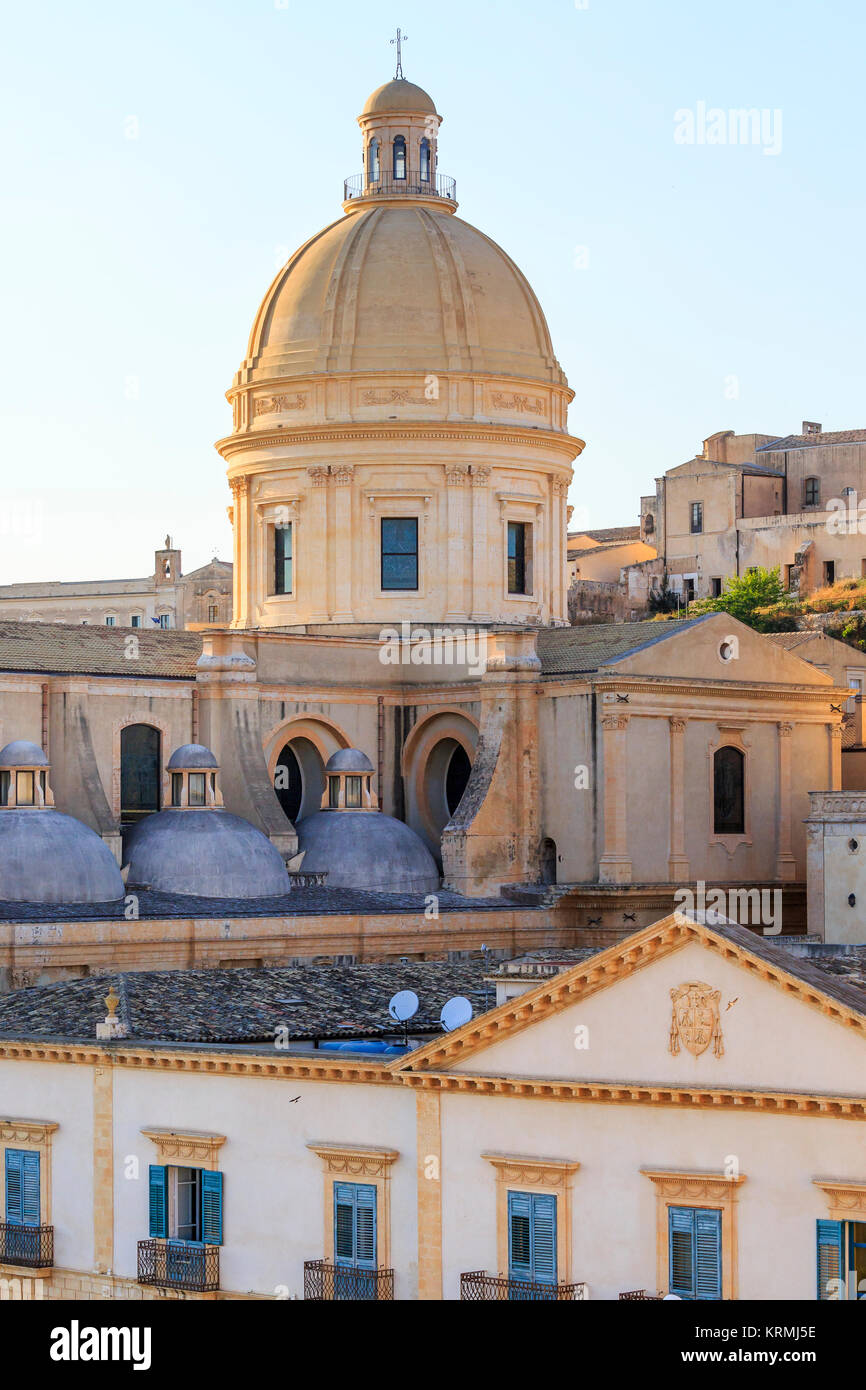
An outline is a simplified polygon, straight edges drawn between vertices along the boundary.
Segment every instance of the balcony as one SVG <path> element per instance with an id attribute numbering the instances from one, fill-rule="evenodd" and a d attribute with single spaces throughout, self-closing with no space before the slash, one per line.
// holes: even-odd
<path id="1" fill-rule="evenodd" d="M 644 1290 L 636 1290 L 632 1291 L 619 1293 L 619 1301 L 663 1301 L 663 1295 L 659 1294 L 655 1295 L 650 1295 Z"/>
<path id="2" fill-rule="evenodd" d="M 150 1239 L 138 1242 L 138 1283 L 186 1292 L 210 1293 L 219 1290 L 219 1246 L 199 1245 L 179 1241 Z"/>
<path id="3" fill-rule="evenodd" d="M 54 1262 L 54 1228 L 50 1225 L 33 1226 L 8 1223 L 0 1223 L 0 1264 L 38 1270 L 52 1269 Z"/>
<path id="4" fill-rule="evenodd" d="M 494 1276 L 481 1271 L 461 1273 L 460 1301 L 588 1301 L 588 1287 L 587 1283 L 557 1284 L 546 1284 L 509 1278 L 505 1276 Z"/>
<path id="5" fill-rule="evenodd" d="M 371 179 L 363 174 L 350 177 L 344 181 L 344 202 L 353 202 L 359 200 L 374 200 L 379 197 L 388 198 L 400 197 L 425 198 L 456 204 L 456 180 L 448 176 L 431 174 L 425 179 L 418 171 L 408 171 L 403 179 L 384 172 L 376 179 Z"/>
<path id="6" fill-rule="evenodd" d="M 394 1301 L 394 1269 L 367 1270 L 356 1267 L 331 1264 L 323 1261 L 307 1261 L 304 1266 L 304 1301 Z"/>

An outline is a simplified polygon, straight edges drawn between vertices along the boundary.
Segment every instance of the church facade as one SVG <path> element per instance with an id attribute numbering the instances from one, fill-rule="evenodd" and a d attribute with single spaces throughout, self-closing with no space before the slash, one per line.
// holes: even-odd
<path id="1" fill-rule="evenodd" d="M 788 930 L 804 930 L 808 793 L 840 790 L 843 690 L 827 674 L 722 615 L 681 623 L 631 623 L 575 629 L 567 625 L 567 491 L 583 444 L 567 423 L 573 393 L 555 356 L 544 314 L 524 275 L 494 241 L 458 217 L 454 182 L 438 171 L 439 112 L 425 91 L 399 77 L 372 94 L 359 118 L 364 173 L 345 182 L 342 217 L 306 242 L 274 279 L 255 317 L 246 355 L 231 384 L 232 431 L 218 443 L 232 492 L 234 617 L 200 634 L 20 623 L 0 625 L 0 738 L 37 743 L 49 758 L 56 805 L 97 831 L 124 865 L 129 835 L 142 818 L 171 805 L 170 755 L 181 746 L 202 744 L 218 764 L 225 809 L 268 837 L 296 876 L 304 872 L 298 827 L 327 804 L 329 759 L 350 749 L 367 759 L 380 812 L 406 824 L 437 863 L 444 902 L 466 930 L 442 934 L 429 903 L 404 903 L 388 928 L 369 904 L 321 898 L 319 920 L 348 911 L 377 929 L 330 937 L 320 926 L 309 949 L 285 904 L 256 911 L 272 923 L 267 947 L 248 933 L 220 953 L 213 918 L 237 925 L 230 902 L 186 908 L 214 963 L 338 953 L 358 957 L 553 944 L 582 929 L 606 943 L 669 912 L 677 890 L 696 881 L 780 890 Z M 153 912 L 132 949 L 122 909 L 104 916 L 98 947 L 75 922 L 69 968 L 105 969 L 125 939 L 133 969 L 177 962 L 164 952 L 178 905 Z M 39 932 L 8 909 L 10 931 L 39 979 Z M 362 852 L 349 890 L 369 889 Z M 14 969 L 11 935 L 1 963 Z"/>

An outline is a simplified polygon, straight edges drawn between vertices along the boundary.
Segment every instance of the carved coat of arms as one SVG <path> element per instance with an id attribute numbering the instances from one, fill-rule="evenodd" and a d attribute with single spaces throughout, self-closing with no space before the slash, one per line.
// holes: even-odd
<path id="1" fill-rule="evenodd" d="M 724 1053 L 720 1015 L 720 1002 L 721 992 L 704 983 L 690 981 L 670 990 L 672 1010 L 669 1051 L 675 1055 L 679 1054 L 681 1042 L 694 1057 L 700 1056 L 712 1042 L 715 1057 L 721 1057 Z"/>

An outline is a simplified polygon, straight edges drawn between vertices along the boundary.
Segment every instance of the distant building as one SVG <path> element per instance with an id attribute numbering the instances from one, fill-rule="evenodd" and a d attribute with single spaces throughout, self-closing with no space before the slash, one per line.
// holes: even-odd
<path id="1" fill-rule="evenodd" d="M 859 511 L 859 500 L 866 497 L 866 428 L 825 433 L 819 423 L 804 421 L 801 434 L 781 437 L 763 434 L 736 435 L 730 430 L 706 438 L 701 454 L 656 479 L 656 494 L 641 498 L 640 538 L 657 548 L 671 588 L 686 601 L 720 594 L 727 578 L 744 574 L 752 567 L 779 568 L 786 587 L 802 597 L 841 578 L 866 576 L 866 513 Z"/>
<path id="2" fill-rule="evenodd" d="M 0 621 L 19 620 L 139 628 L 155 626 L 167 629 L 194 629 L 229 625 L 232 618 L 232 564 L 213 558 L 207 565 L 183 575 L 180 550 L 172 547 L 171 536 L 166 536 L 164 546 L 155 552 L 153 575 L 142 578 L 112 580 L 56 581 L 0 585 Z"/>

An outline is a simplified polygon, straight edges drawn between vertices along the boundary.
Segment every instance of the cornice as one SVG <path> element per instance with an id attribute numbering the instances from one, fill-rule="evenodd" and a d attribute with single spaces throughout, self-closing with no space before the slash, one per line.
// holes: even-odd
<path id="1" fill-rule="evenodd" d="M 359 423 L 299 428 L 288 428 L 275 431 L 248 431 L 219 439 L 214 446 L 223 458 L 228 460 L 237 454 L 256 449 L 280 446 L 300 446 L 325 442 L 332 443 L 407 440 L 421 440 L 450 444 L 455 442 L 489 444 L 492 440 L 504 445 L 556 450 L 567 455 L 569 461 L 577 458 L 585 446 L 584 441 L 564 433 L 531 427 L 524 430 L 517 426 L 486 425 L 468 421 L 465 427 L 457 424 L 436 426 L 428 422 L 403 421 L 391 426 L 383 422 L 367 425 Z"/>
<path id="2" fill-rule="evenodd" d="M 226 1141 L 226 1135 L 203 1133 L 192 1131 L 173 1131 L 158 1129 L 142 1129 L 141 1133 L 156 1144 L 161 1163 L 171 1160 L 179 1160 L 185 1163 L 205 1163 L 215 1167 L 218 1160 L 218 1151 Z"/>
<path id="3" fill-rule="evenodd" d="M 309 1142 L 306 1146 L 323 1160 L 325 1173 L 345 1176 L 360 1177 L 387 1177 L 391 1166 L 399 1156 L 399 1151 L 355 1146 Z"/>
<path id="4" fill-rule="evenodd" d="M 496 1168 L 498 1181 L 533 1187 L 558 1188 L 564 1191 L 569 1187 L 574 1174 L 581 1166 L 577 1161 L 483 1152 L 480 1156 Z"/>
<path id="5" fill-rule="evenodd" d="M 745 1180 L 744 1175 L 730 1176 L 725 1174 L 711 1173 L 686 1172 L 671 1170 L 653 1170 L 642 1168 L 641 1173 L 651 1181 L 665 1198 L 676 1198 L 687 1197 L 691 1200 L 707 1199 L 717 1201 L 729 1201 L 735 1198 L 737 1189 Z"/>
<path id="6" fill-rule="evenodd" d="M 50 1141 L 50 1137 L 59 1127 L 58 1123 L 19 1119 L 2 1118 L 0 1122 L 0 1143 L 29 1143 L 43 1145 Z"/>
<path id="7" fill-rule="evenodd" d="M 632 677 L 600 676 L 593 672 L 582 676 L 578 673 L 563 673 L 563 679 L 570 679 L 578 683 L 589 683 L 596 693 L 615 692 L 701 696 L 718 699 L 720 686 L 724 686 L 724 695 L 733 699 L 754 698 L 778 701 L 780 697 L 790 700 L 829 704 L 839 699 L 848 699 L 851 691 L 846 687 L 821 687 L 753 682 L 732 683 L 720 672 L 718 679 L 685 680 L 661 676 L 651 677 Z M 543 682 L 556 681 L 555 673 L 542 676 Z M 716 717 L 725 718 L 724 713 L 717 710 Z M 778 710 L 773 718 L 778 723 L 780 716 Z"/>
<path id="8" fill-rule="evenodd" d="M 821 1189 L 827 1198 L 831 1219 L 844 1220 L 866 1221 L 866 1182 L 855 1183 L 843 1180 L 813 1179 L 814 1185 Z"/>

